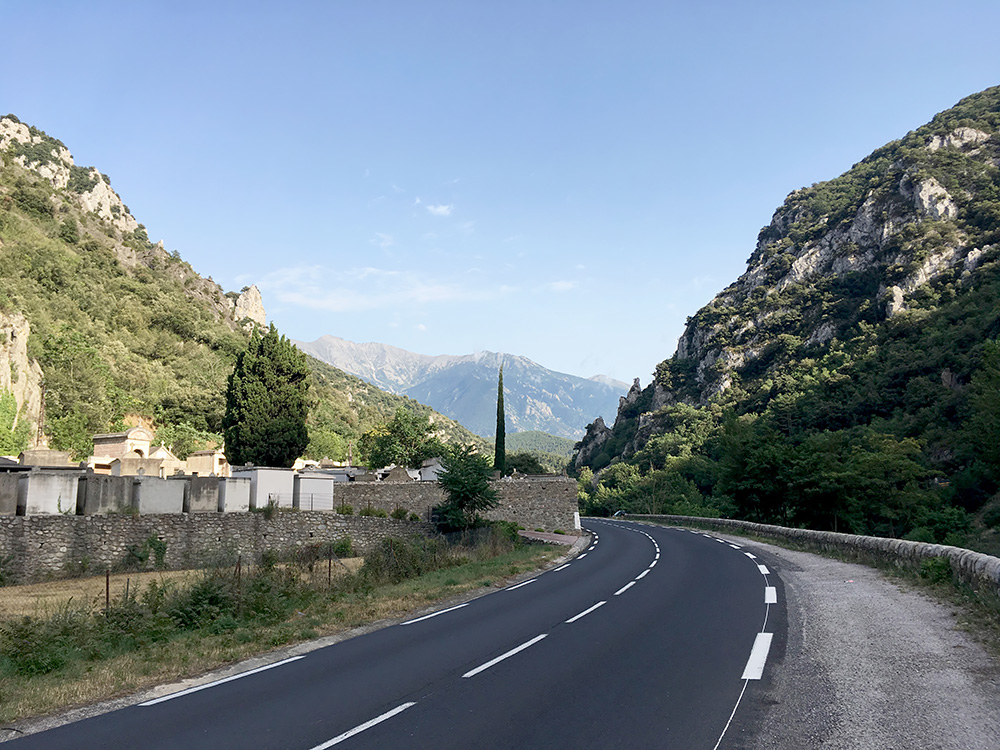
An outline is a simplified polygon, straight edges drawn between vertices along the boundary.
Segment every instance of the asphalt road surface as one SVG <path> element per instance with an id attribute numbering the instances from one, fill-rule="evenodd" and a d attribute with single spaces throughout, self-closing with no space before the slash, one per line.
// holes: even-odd
<path id="1" fill-rule="evenodd" d="M 12 749 L 47 748 L 241 749 L 324 750 L 329 747 L 358 748 L 740 748 L 753 737 L 770 671 L 783 650 L 786 628 L 781 583 L 766 562 L 740 545 L 700 533 L 609 520 L 584 522 L 594 536 L 591 547 L 568 563 L 487 596 L 220 681 L 14 740 Z"/>

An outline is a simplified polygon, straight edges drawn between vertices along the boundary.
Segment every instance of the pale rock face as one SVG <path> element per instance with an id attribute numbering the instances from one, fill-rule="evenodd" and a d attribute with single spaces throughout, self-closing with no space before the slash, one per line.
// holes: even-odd
<path id="1" fill-rule="evenodd" d="M 903 290 L 898 286 L 891 286 L 888 290 L 891 297 L 886 304 L 886 314 L 889 319 L 896 314 L 905 310 L 905 300 Z"/>
<path id="2" fill-rule="evenodd" d="M 933 136 L 927 147 L 930 151 L 936 151 L 942 148 L 960 148 L 970 143 L 977 144 L 984 142 L 990 138 L 989 134 L 970 127 L 959 127 L 946 136 Z"/>
<path id="3" fill-rule="evenodd" d="M 836 332 L 836 326 L 832 323 L 828 322 L 823 324 L 812 333 L 805 343 L 807 345 L 824 344 L 833 339 Z"/>
<path id="4" fill-rule="evenodd" d="M 91 177 L 96 178 L 97 182 L 92 190 L 77 197 L 84 211 L 93 212 L 110 223 L 123 233 L 132 233 L 138 226 L 137 221 L 129 214 L 120 198 L 103 179 L 96 168 L 90 168 Z M 14 160 L 23 167 L 32 170 L 58 189 L 66 189 L 70 178 L 70 167 L 74 166 L 73 157 L 66 148 L 56 147 L 51 150 L 53 161 L 46 164 L 35 163 L 29 164 L 23 155 Z M 36 144 L 42 142 L 42 137 L 31 134 L 29 127 L 5 118 L 0 120 L 0 150 L 7 150 L 11 143 L 15 141 L 26 144 Z"/>
<path id="5" fill-rule="evenodd" d="M 260 292 L 256 285 L 252 285 L 243 291 L 235 301 L 234 310 L 234 318 L 238 321 L 248 318 L 263 327 L 266 325 L 266 314 L 264 309 Z"/>
<path id="6" fill-rule="evenodd" d="M 41 412 L 42 393 L 41 389 L 42 371 L 36 360 L 28 359 L 27 344 L 30 331 L 28 322 L 21 313 L 6 314 L 0 313 L 0 391 L 13 392 L 19 411 L 17 421 L 26 420 L 37 426 Z"/>
<path id="7" fill-rule="evenodd" d="M 935 220 L 952 219 L 957 216 L 957 208 L 952 197 L 945 188 L 932 177 L 923 180 L 913 188 L 913 197 L 914 205 L 918 212 Z"/>
<path id="8" fill-rule="evenodd" d="M 87 211 L 93 212 L 110 223 L 123 233 L 132 233 L 138 228 L 138 222 L 126 210 L 120 198 L 103 179 L 95 168 L 91 168 L 91 175 L 97 177 L 97 182 L 90 191 L 79 196 L 80 205 Z M 117 207 L 117 211 L 112 211 L 113 207 Z"/>
<path id="9" fill-rule="evenodd" d="M 970 250 L 966 256 L 964 262 L 964 270 L 968 272 L 974 271 L 978 266 L 986 248 L 975 248 Z"/>

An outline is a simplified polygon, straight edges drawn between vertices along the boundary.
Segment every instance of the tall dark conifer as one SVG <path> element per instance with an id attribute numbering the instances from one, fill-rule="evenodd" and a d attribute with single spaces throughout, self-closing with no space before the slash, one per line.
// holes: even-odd
<path id="1" fill-rule="evenodd" d="M 250 463 L 260 466 L 290 467 L 308 446 L 306 419 L 308 408 L 308 367 L 305 356 L 288 339 L 279 335 L 273 323 L 263 337 L 256 328 L 247 349 L 239 354 L 233 372 L 230 376 L 226 396 L 226 411 L 223 421 L 226 457 L 231 465 L 238 466 Z"/>
<path id="2" fill-rule="evenodd" d="M 497 419 L 495 445 L 494 470 L 499 471 L 501 475 L 505 473 L 506 464 L 505 447 L 505 419 L 503 393 L 503 368 L 501 364 L 499 372 L 498 384 L 497 407 Z"/>

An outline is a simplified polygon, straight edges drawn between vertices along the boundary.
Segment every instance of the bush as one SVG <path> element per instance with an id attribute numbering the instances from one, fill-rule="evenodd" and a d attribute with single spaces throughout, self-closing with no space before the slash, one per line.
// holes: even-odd
<path id="1" fill-rule="evenodd" d="M 339 514 L 349 516 L 354 514 L 354 509 L 352 505 L 346 504 L 342 504 L 337 507 L 335 511 Z"/>
<path id="2" fill-rule="evenodd" d="M 945 583 L 952 581 L 952 573 L 951 564 L 948 558 L 937 556 L 922 560 L 920 567 L 920 576 L 932 583 Z"/>
<path id="3" fill-rule="evenodd" d="M 361 516 L 377 517 L 382 518 L 388 518 L 388 514 L 385 510 L 376 508 L 366 507 L 360 510 L 358 515 Z"/>
<path id="4" fill-rule="evenodd" d="M 399 520 L 404 520 L 407 518 L 408 512 L 405 508 L 401 508 L 397 507 L 389 514 L 392 519 Z"/>
<path id="5" fill-rule="evenodd" d="M 333 554 L 340 558 L 346 558 L 355 556 L 352 540 L 348 537 L 345 536 L 333 543 L 331 547 Z"/>
<path id="6" fill-rule="evenodd" d="M 371 550 L 367 553 L 360 574 L 365 581 L 372 584 L 397 583 L 408 578 L 414 578 L 426 572 L 455 564 L 455 560 L 440 541 L 420 538 L 409 538 L 389 537 L 382 540 Z"/>

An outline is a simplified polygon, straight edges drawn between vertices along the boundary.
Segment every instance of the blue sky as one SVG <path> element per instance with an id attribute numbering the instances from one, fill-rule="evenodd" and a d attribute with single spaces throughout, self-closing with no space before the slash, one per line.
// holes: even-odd
<path id="1" fill-rule="evenodd" d="M 396 2 L 12 2 L 0 0 L 4 37 L 0 108 L 64 141 L 78 164 L 100 168 L 151 235 L 230 291 L 256 282 L 271 320 L 289 337 L 308 341 L 327 333 L 356 341 L 380 341 L 425 354 L 462 354 L 484 349 L 520 354 L 561 372 L 649 381 L 656 363 L 672 355 L 686 319 L 741 273 L 759 232 L 790 191 L 840 174 L 880 145 L 903 135 L 971 93 L 1000 83 L 1000 2 L 974 2 L 648 2 L 526 1 Z"/>

